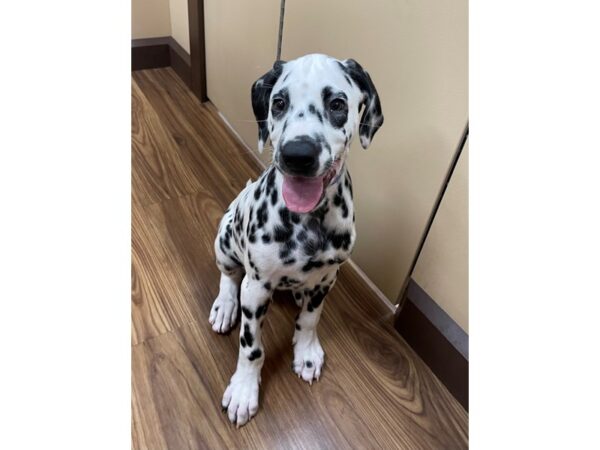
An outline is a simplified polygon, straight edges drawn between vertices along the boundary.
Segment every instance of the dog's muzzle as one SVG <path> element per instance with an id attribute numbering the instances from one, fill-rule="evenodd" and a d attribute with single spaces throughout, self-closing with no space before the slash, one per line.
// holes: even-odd
<path id="1" fill-rule="evenodd" d="M 282 169 L 290 175 L 295 176 L 311 177 L 315 175 L 319 166 L 319 157 L 321 150 L 320 145 L 312 139 L 308 137 L 298 137 L 293 140 L 288 142 L 283 145 L 280 151 L 280 157 Z"/>
<path id="2" fill-rule="evenodd" d="M 327 171 L 323 175 L 310 177 L 291 175 L 282 171 L 283 176 L 282 195 L 288 209 L 294 212 L 305 213 L 312 211 L 319 203 L 323 197 L 326 188 L 333 182 L 339 180 L 341 165 L 341 158 L 337 158 L 331 165 Z M 308 165 L 308 159 L 304 164 Z"/>

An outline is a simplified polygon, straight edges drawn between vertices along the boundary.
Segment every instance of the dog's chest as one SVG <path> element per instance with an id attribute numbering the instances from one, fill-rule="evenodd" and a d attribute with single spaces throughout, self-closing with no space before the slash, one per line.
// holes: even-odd
<path id="1" fill-rule="evenodd" d="M 247 270 L 254 279 L 267 280 L 279 287 L 311 286 L 337 270 L 338 266 L 349 258 L 355 239 L 354 215 L 349 177 L 341 180 L 324 200 L 318 209 L 309 214 L 297 214 L 289 211 L 281 199 L 273 201 L 272 190 L 260 188 L 261 184 L 259 180 L 254 191 L 250 190 L 246 197 L 245 214 L 238 213 L 234 219 L 234 228 L 242 232 L 240 237 L 235 237 Z"/>
<path id="2" fill-rule="evenodd" d="M 338 221 L 334 213 L 325 209 L 326 213 L 321 215 L 299 216 L 289 212 L 286 208 L 282 207 L 276 211 L 272 220 L 268 220 L 260 229 L 256 228 L 253 235 L 251 223 L 248 238 L 251 242 L 248 246 L 247 253 L 252 264 L 271 278 L 289 280 L 310 284 L 311 280 L 319 278 L 332 271 L 337 270 L 337 266 L 345 261 L 350 256 L 354 243 L 355 235 L 354 224 Z"/>

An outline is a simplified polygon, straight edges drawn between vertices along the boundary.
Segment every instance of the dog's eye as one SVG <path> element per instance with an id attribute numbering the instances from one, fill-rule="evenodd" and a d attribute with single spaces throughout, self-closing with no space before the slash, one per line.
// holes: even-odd
<path id="1" fill-rule="evenodd" d="M 330 103 L 329 107 L 331 111 L 337 112 L 345 110 L 346 106 L 345 102 L 341 99 L 335 99 L 330 102 Z"/>
<path id="2" fill-rule="evenodd" d="M 277 98 L 273 100 L 272 106 L 272 110 L 275 110 L 273 111 L 278 112 L 283 111 L 283 110 L 285 107 L 285 102 L 284 100 L 280 98 Z"/>

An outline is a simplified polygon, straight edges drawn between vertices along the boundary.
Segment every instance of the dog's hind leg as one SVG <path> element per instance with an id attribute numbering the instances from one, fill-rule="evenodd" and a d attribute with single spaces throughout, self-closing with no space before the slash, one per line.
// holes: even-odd
<path id="1" fill-rule="evenodd" d="M 221 274 L 219 293 L 212 306 L 209 317 L 209 322 L 212 326 L 213 330 L 218 333 L 225 333 L 229 331 L 236 321 L 238 313 L 238 300 L 239 286 L 243 276 L 244 272 L 242 264 L 235 255 L 234 247 L 235 245 L 232 227 L 232 214 L 228 212 L 224 217 L 221 223 L 215 243 L 216 262 Z"/>
<path id="2" fill-rule="evenodd" d="M 219 293 L 213 304 L 210 312 L 209 321 L 214 331 L 218 333 L 226 333 L 233 327 L 236 321 L 238 312 L 238 300 L 239 284 L 243 275 L 243 271 L 241 268 L 231 272 L 230 274 L 222 273 L 221 275 Z"/>

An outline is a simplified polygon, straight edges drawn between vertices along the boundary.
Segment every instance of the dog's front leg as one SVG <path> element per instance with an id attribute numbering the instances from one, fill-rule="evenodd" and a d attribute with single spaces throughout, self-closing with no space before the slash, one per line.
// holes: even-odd
<path id="1" fill-rule="evenodd" d="M 294 349 L 293 371 L 300 377 L 311 384 L 314 379 L 319 380 L 324 362 L 324 352 L 319 341 L 317 333 L 317 327 L 323 307 L 325 297 L 335 281 L 335 279 L 330 282 L 322 286 L 318 286 L 308 292 L 303 293 L 302 309 L 296 321 L 293 339 Z"/>
<path id="2" fill-rule="evenodd" d="M 271 291 L 268 283 L 264 284 L 246 275 L 242 281 L 240 298 L 242 310 L 240 332 L 240 346 L 237 367 L 223 396 L 222 407 L 227 410 L 230 421 L 239 427 L 245 424 L 256 414 L 258 407 L 260 373 L 264 360 L 264 350 L 261 338 L 261 324 L 265 317 L 271 297 Z"/>

